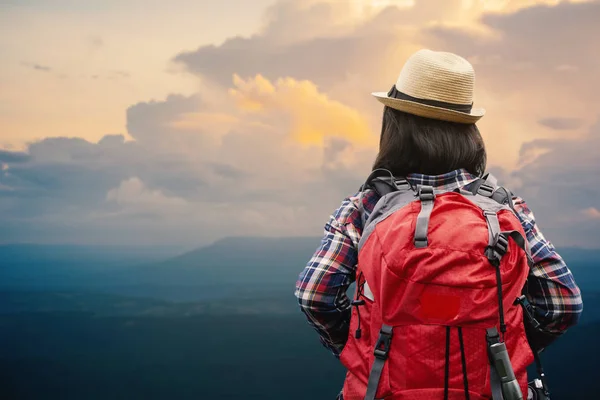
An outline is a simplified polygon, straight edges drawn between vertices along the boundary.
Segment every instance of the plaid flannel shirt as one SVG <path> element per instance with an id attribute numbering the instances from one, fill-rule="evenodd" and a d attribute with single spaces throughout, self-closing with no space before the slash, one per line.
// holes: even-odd
<path id="1" fill-rule="evenodd" d="M 298 299 L 300 307 L 310 323 L 320 335 L 321 342 L 338 358 L 347 340 L 351 310 L 350 300 L 346 293 L 347 289 L 355 280 L 355 275 L 358 258 L 358 245 L 362 232 L 362 222 L 358 207 L 360 192 L 343 200 L 342 204 L 331 216 L 324 229 L 324 236 L 318 249 L 298 277 L 295 294 Z M 530 301 L 535 307 L 536 317 L 540 323 L 552 332 L 561 333 L 577 322 L 583 307 L 580 291 L 569 269 L 552 244 L 546 240 L 536 224 L 534 216 L 523 199 L 513 196 L 514 206 L 525 232 L 531 254 L 535 263 L 530 272 L 528 280 L 528 292 L 531 297 Z M 443 175 L 433 176 L 410 174 L 406 179 L 413 185 L 430 185 L 439 190 L 453 190 L 459 187 L 467 187 L 478 178 L 464 170 L 457 170 Z M 364 211 L 368 217 L 379 199 L 378 194 L 372 190 L 366 190 L 363 194 Z"/>

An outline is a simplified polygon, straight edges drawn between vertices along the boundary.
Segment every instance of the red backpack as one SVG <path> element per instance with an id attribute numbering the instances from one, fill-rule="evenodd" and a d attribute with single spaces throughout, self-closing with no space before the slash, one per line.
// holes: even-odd
<path id="1" fill-rule="evenodd" d="M 347 370 L 343 391 L 343 400 L 492 399 L 521 399 L 528 388 L 526 367 L 535 359 L 526 337 L 523 310 L 515 300 L 520 297 L 528 275 L 531 259 L 527 250 L 524 231 L 512 207 L 511 192 L 495 185 L 495 180 L 491 175 L 474 185 L 473 192 L 458 189 L 441 193 L 428 186 L 411 187 L 406 180 L 396 180 L 388 171 L 376 170 L 369 178 L 363 189 L 370 187 L 383 194 L 363 226 L 363 233 L 359 244 L 356 286 L 348 341 L 340 357 Z"/>

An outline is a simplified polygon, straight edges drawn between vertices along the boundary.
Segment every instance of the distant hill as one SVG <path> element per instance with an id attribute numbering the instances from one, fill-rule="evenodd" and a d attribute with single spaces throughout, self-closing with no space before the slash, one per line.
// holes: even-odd
<path id="1" fill-rule="evenodd" d="M 9 245 L 0 245 L 0 286 L 13 286 L 17 285 L 29 287 L 39 285 L 45 287 L 58 284 L 80 284 L 89 281 L 91 276 L 100 272 L 105 272 L 126 267 L 160 261 L 174 256 L 181 252 L 181 248 L 170 246 L 109 246 L 87 245 L 49 245 L 27 244 L 13 244 Z"/>
<path id="2" fill-rule="evenodd" d="M 68 246 L 61 248 L 0 248 L 0 306 L 0 399 L 104 399 L 108 398 L 181 399 L 333 399 L 341 386 L 344 374 L 343 368 L 319 343 L 316 332 L 309 326 L 295 303 L 293 289 L 296 278 L 319 244 L 320 238 L 229 238 L 180 255 L 152 258 L 141 264 L 137 255 L 128 258 L 110 251 L 72 252 Z M 582 322 L 549 348 L 543 358 L 555 399 L 595 399 L 597 371 L 594 362 L 600 355 L 597 338 L 600 333 L 600 275 L 597 262 L 600 251 L 565 249 L 561 251 L 584 292 L 584 312 Z M 123 264 L 124 259 L 136 262 Z"/>
<path id="3" fill-rule="evenodd" d="M 240 269 L 246 265 L 272 268 L 276 268 L 281 265 L 286 266 L 303 266 L 314 252 L 320 243 L 320 238 L 314 237 L 283 237 L 279 238 L 259 237 L 228 237 L 220 240 L 206 247 L 202 247 L 165 261 L 156 266 L 161 267 L 209 268 L 217 266 L 221 268 L 235 268 Z"/>
<path id="4" fill-rule="evenodd" d="M 294 285 L 296 278 L 320 244 L 320 237 L 261 238 L 257 237 L 236 237 L 223 239 L 209 246 L 200 248 L 162 262 L 130 269 L 119 275 L 119 282 L 129 281 L 154 285 L 188 285 L 209 286 L 208 290 L 226 290 L 231 287 L 237 290 L 267 291 L 288 290 Z M 600 254 L 600 250 L 567 248 L 560 250 L 560 254 L 564 257 L 582 290 L 600 292 Z"/>
<path id="5" fill-rule="evenodd" d="M 60 244 L 56 245 L 40 244 L 1 244 L 0 249 L 0 267 L 4 268 L 10 265 L 29 265 L 41 263 L 59 263 L 82 266 L 81 261 L 85 261 L 87 265 L 98 265 L 102 262 L 107 266 L 124 266 L 132 263 L 145 262 L 150 262 L 171 257 L 181 253 L 183 247 L 173 246 L 134 246 L 116 245 L 112 246 L 104 245 L 72 245 Z"/>
<path id="6" fill-rule="evenodd" d="M 308 237 L 280 238 L 252 238 L 239 237 L 223 239 L 207 247 L 203 247 L 159 263 L 130 269 L 126 272 L 136 279 L 151 282 L 163 282 L 195 284 L 233 285 L 240 284 L 246 285 L 261 284 L 293 283 L 295 279 L 317 248 L 320 242 L 320 238 Z"/>
<path id="7" fill-rule="evenodd" d="M 318 247 L 320 243 L 320 237 L 284 237 L 280 238 L 258 237 L 232 237 L 222 239 L 208 246 L 199 248 L 161 262 L 132 269 L 131 273 L 143 272 L 147 274 L 144 279 L 154 278 L 162 273 L 169 275 L 166 271 L 173 273 L 191 272 L 191 277 L 196 279 L 205 278 L 205 276 L 195 276 L 194 272 L 210 273 L 215 282 L 231 283 L 240 280 L 245 283 L 259 279 L 278 279 L 289 274 L 291 268 L 294 274 L 298 274 Z M 560 249 L 560 253 L 574 270 L 600 285 L 600 261 L 600 250 L 567 248 Z M 235 275 L 230 274 L 235 271 Z"/>
<path id="8" fill-rule="evenodd" d="M 290 293 L 298 275 L 319 245 L 320 237 L 288 237 L 278 238 L 256 237 L 233 237 L 220 240 L 213 244 L 178 255 L 171 253 L 164 249 L 148 248 L 124 250 L 119 248 L 53 246 L 0 246 L 0 287 L 9 288 L 19 287 L 25 290 L 36 285 L 41 288 L 77 289 L 82 288 L 126 295 L 148 296 L 171 300 L 194 301 L 205 299 L 249 294 L 283 292 Z M 567 248 L 560 251 L 584 291 L 600 291 L 600 269 L 598 265 L 600 250 L 590 250 Z"/>
<path id="9" fill-rule="evenodd" d="M 234 237 L 220 240 L 209 246 L 203 247 L 163 261 L 159 262 L 96 274 L 93 279 L 97 289 L 127 295 L 149 296 L 178 301 L 197 301 L 211 299 L 240 298 L 252 298 L 275 295 L 288 301 L 293 300 L 294 285 L 299 274 L 319 245 L 321 239 L 312 237 L 276 238 L 250 238 Z"/>

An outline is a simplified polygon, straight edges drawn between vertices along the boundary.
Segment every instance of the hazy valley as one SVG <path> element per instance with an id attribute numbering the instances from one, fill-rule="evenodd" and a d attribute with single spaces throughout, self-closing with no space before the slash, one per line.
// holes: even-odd
<path id="1" fill-rule="evenodd" d="M 342 384 L 344 372 L 336 359 L 320 346 L 316 333 L 306 323 L 296 304 L 293 294 L 295 278 L 319 243 L 319 238 L 229 238 L 207 247 L 176 255 L 179 249 L 115 249 L 39 246 L 0 246 L 0 344 L 0 393 L 2 398 L 15 399 L 282 399 L 333 399 Z M 600 349 L 595 339 L 600 333 L 600 279 L 596 262 L 600 252 L 563 248 L 562 253 L 572 269 L 584 293 L 585 311 L 581 322 L 543 355 L 555 399 L 593 399 L 592 384 L 598 375 L 593 363 L 600 354 Z"/>

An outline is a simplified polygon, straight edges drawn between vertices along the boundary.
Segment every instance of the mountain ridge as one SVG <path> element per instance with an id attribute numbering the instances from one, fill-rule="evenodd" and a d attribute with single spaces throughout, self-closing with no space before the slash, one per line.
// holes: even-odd
<path id="1" fill-rule="evenodd" d="M 210 244 L 164 258 L 151 255 L 130 254 L 126 257 L 131 263 L 124 263 L 120 256 L 95 252 L 85 253 L 71 252 L 69 247 L 61 247 L 69 257 L 44 258 L 44 254 L 20 255 L 17 263 L 6 262 L 16 249 L 0 245 L 0 287 L 26 289 L 36 285 L 40 288 L 86 287 L 96 290 L 107 290 L 113 293 L 150 295 L 162 293 L 161 298 L 181 298 L 173 295 L 182 288 L 190 293 L 184 297 L 191 300 L 202 297 L 223 296 L 240 291 L 251 291 L 257 293 L 267 291 L 291 291 L 298 276 L 319 246 L 321 238 L 308 236 L 267 237 L 262 236 L 233 236 L 220 239 Z M 557 249 L 563 256 L 583 291 L 596 290 L 600 285 L 600 275 L 596 260 L 600 259 L 600 250 L 572 248 Z"/>

